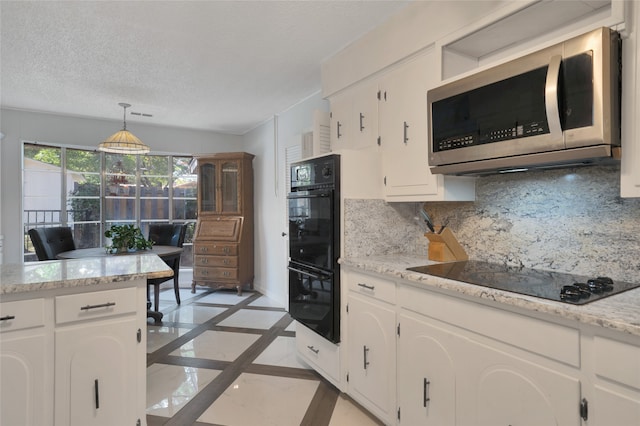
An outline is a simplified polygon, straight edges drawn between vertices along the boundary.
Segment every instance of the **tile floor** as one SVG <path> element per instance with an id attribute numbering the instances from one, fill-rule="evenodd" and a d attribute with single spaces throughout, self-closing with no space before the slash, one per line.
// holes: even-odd
<path id="1" fill-rule="evenodd" d="M 147 422 L 149 426 L 168 425 L 199 425 L 278 426 L 297 425 L 364 426 L 380 424 L 295 356 L 295 324 L 283 308 L 257 292 L 245 292 L 240 297 L 233 291 L 198 288 L 194 295 L 185 287 L 181 292 L 181 306 L 176 304 L 172 289 L 161 290 L 160 309 L 164 314 L 162 325 L 156 325 L 149 318 L 147 337 Z"/>

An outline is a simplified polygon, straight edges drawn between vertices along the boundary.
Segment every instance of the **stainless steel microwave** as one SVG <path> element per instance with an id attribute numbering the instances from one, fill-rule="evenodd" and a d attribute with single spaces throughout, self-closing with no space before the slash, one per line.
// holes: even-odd
<path id="1" fill-rule="evenodd" d="M 429 116 L 428 125 L 429 139 L 428 160 L 432 173 L 449 174 L 484 174 L 526 168 L 590 163 L 614 157 L 620 144 L 621 41 L 618 33 L 607 28 L 601 28 L 511 61 L 457 80 L 428 91 L 427 96 Z"/>

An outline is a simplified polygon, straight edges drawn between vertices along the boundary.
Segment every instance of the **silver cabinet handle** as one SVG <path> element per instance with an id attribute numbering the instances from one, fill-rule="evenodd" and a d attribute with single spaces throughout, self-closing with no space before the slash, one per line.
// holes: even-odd
<path id="1" fill-rule="evenodd" d="M 100 308 L 109 307 L 115 306 L 117 304 L 114 302 L 109 302 L 105 303 L 97 305 L 87 305 L 80 308 L 82 310 L 88 310 Z"/>
<path id="2" fill-rule="evenodd" d="M 0 321 L 4 321 L 11 320 L 15 319 L 15 316 L 11 315 L 7 315 L 7 316 L 2 317 L 1 316 Z"/>
<path id="3" fill-rule="evenodd" d="M 360 122 L 360 131 L 363 132 L 364 128 L 365 128 L 363 124 L 364 115 L 361 113 L 359 114 Z"/>
<path id="4" fill-rule="evenodd" d="M 364 283 L 358 283 L 357 285 L 363 288 L 370 290 L 374 290 L 375 288 L 375 286 L 371 286 Z"/>
<path id="5" fill-rule="evenodd" d="M 319 353 L 319 349 L 317 349 L 313 346 L 307 346 L 307 348 L 315 354 L 318 354 Z"/>
<path id="6" fill-rule="evenodd" d="M 343 135 L 340 132 L 341 123 L 338 120 L 337 125 L 337 137 L 338 139 Z"/>

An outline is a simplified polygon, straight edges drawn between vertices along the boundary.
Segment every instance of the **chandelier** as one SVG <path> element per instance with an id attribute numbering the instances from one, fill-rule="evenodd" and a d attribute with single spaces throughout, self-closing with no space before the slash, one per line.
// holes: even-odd
<path id="1" fill-rule="evenodd" d="M 144 154 L 149 152 L 150 148 L 146 145 L 137 137 L 127 130 L 126 125 L 126 109 L 132 105 L 125 103 L 119 103 L 119 106 L 124 107 L 124 122 L 123 129 L 117 132 L 99 144 L 98 150 L 111 153 L 130 154 Z"/>

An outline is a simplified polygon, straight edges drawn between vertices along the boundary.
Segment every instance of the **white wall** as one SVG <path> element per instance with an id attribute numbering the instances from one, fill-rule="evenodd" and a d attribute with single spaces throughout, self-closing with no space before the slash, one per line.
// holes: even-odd
<path id="1" fill-rule="evenodd" d="M 22 226 L 21 219 L 22 203 L 21 199 L 22 165 L 22 141 L 32 141 L 88 147 L 97 147 L 98 143 L 122 128 L 122 122 L 14 110 L 1 109 L 1 129 L 5 136 L 0 146 L 1 152 L 0 182 L 1 212 L 0 235 L 4 235 L 4 263 L 18 263 L 22 261 Z M 153 153 L 173 153 L 177 154 L 210 153 L 230 151 L 244 151 L 243 136 L 227 135 L 211 132 L 132 123 L 128 123 L 128 128 L 151 148 Z"/>
<path id="2" fill-rule="evenodd" d="M 301 143 L 302 133 L 311 130 L 313 125 L 313 111 L 317 109 L 328 111 L 329 103 L 321 98 L 319 92 L 284 111 L 275 118 L 244 135 L 244 143 L 247 151 L 256 155 L 254 162 L 254 182 L 255 192 L 254 196 L 255 214 L 255 288 L 283 306 L 287 306 L 288 288 L 288 276 L 286 268 L 288 257 L 288 241 L 281 234 L 288 231 L 286 221 L 285 147 Z M 277 121 L 277 135 L 274 133 Z M 273 155 L 277 151 L 277 158 Z"/>

